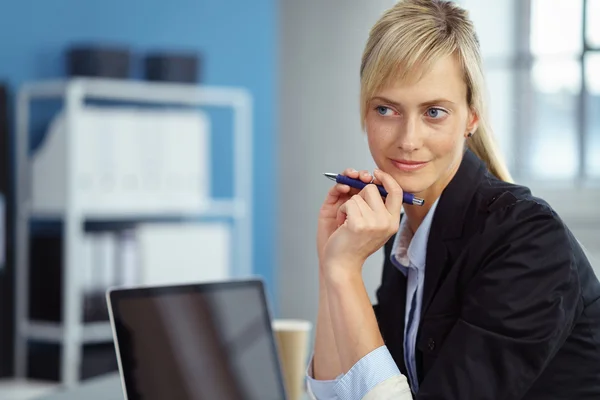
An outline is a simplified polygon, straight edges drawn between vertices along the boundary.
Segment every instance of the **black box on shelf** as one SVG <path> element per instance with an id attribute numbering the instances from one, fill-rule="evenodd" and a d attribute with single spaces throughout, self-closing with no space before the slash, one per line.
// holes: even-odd
<path id="1" fill-rule="evenodd" d="M 100 77 L 125 79 L 130 77 L 131 58 L 131 54 L 128 48 L 124 47 L 116 47 L 89 45 L 80 45 L 69 48 L 67 52 L 67 72 L 69 76 Z"/>
<path id="2" fill-rule="evenodd" d="M 50 228 L 47 233 L 31 235 L 29 257 L 31 265 L 29 279 L 29 319 L 35 321 L 62 323 L 63 319 L 63 262 L 64 258 L 63 251 L 63 238 L 61 234 L 52 230 L 61 228 L 58 226 Z M 110 286 L 120 284 L 116 281 L 112 283 L 106 283 L 106 287 L 100 287 L 93 290 L 85 290 L 82 294 L 83 308 L 81 318 L 84 323 L 108 321 L 109 317 L 105 294 L 105 290 Z M 111 264 L 106 266 L 110 268 L 117 266 Z M 118 279 L 116 273 L 113 278 Z"/>
<path id="3" fill-rule="evenodd" d="M 35 342 L 31 342 L 28 354 L 28 366 L 27 377 L 34 380 L 55 381 L 60 381 L 61 360 L 60 356 L 61 346 L 58 344 Z M 82 358 L 79 372 L 81 380 L 89 379 L 118 371 L 118 364 L 114 344 L 112 343 L 88 344 L 84 345 L 82 349 Z"/>
<path id="4" fill-rule="evenodd" d="M 63 323 L 63 298 L 62 294 L 63 280 L 63 263 L 64 259 L 63 248 L 62 225 L 57 222 L 51 222 L 43 226 L 35 225 L 37 232 L 31 235 L 29 253 L 30 264 L 29 287 L 29 319 L 35 322 L 58 323 Z M 60 381 L 61 352 L 61 344 L 28 340 L 28 368 L 27 375 L 30 379 Z M 86 379 L 117 371 L 118 367 L 112 338 L 100 343 L 82 345 L 82 362 L 80 368 L 81 379 Z M 93 322 L 108 322 L 108 312 L 104 290 L 99 290 L 95 292 L 82 292 L 83 307 L 81 321 L 86 323 Z"/>
<path id="5" fill-rule="evenodd" d="M 188 54 L 156 53 L 146 55 L 145 64 L 145 75 L 147 80 L 152 81 L 159 81 L 183 83 L 197 83 L 199 80 L 199 57 L 194 54 Z"/>

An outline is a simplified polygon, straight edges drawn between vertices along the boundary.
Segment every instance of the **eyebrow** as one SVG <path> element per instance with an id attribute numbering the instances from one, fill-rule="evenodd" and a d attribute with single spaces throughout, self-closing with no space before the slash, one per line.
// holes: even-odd
<path id="1" fill-rule="evenodd" d="M 442 98 L 437 98 L 439 99 L 435 99 L 424 102 L 418 105 L 421 107 L 437 104 L 444 103 L 456 104 L 455 103 L 449 100 Z M 393 105 L 401 109 L 402 105 L 402 104 L 381 96 L 376 96 L 371 99 L 371 101 L 375 101 L 378 100 L 385 103 Z"/>

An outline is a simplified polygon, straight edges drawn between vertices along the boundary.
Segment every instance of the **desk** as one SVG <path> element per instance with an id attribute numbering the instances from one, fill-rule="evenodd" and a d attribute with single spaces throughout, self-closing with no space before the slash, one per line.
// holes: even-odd
<path id="1" fill-rule="evenodd" d="M 62 391 L 40 397 L 34 400 L 120 400 L 124 400 L 119 374 L 109 374 L 101 377 L 88 380 L 76 388 L 69 390 Z M 308 395 L 305 395 L 304 399 L 308 400 L 309 399 Z"/>
<path id="2" fill-rule="evenodd" d="M 74 389 L 59 391 L 49 395 L 45 395 L 34 400 L 37 400 L 117 400 L 124 400 L 119 374 L 114 373 L 95 378 L 85 381 L 80 385 Z"/>

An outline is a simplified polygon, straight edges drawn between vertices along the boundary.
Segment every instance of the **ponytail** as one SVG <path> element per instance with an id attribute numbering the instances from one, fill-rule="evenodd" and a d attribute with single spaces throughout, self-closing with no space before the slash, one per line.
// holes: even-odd
<path id="1" fill-rule="evenodd" d="M 499 150 L 496 144 L 489 133 L 489 129 L 486 123 L 480 125 L 472 137 L 467 139 L 467 147 L 479 158 L 485 163 L 489 172 L 499 179 L 506 182 L 512 183 L 513 180 L 504 161 L 501 157 Z"/>

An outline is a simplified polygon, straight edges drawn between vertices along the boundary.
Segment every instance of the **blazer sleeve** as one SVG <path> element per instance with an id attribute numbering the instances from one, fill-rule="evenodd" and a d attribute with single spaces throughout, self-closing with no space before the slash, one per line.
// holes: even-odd
<path id="1" fill-rule="evenodd" d="M 488 217 L 481 231 L 466 249 L 467 255 L 465 263 L 475 261 L 479 264 L 463 290 L 463 296 L 460 317 L 447 335 L 431 368 L 421 385 L 417 398 L 422 400 L 441 399 L 449 400 L 458 399 L 521 399 L 565 340 L 571 330 L 577 309 L 580 291 L 570 238 L 563 224 L 550 208 L 532 201 L 520 201 L 512 206 L 496 211 Z"/>
<path id="2" fill-rule="evenodd" d="M 383 249 L 384 258 L 381 282 L 375 293 L 376 297 L 376 302 L 373 306 L 374 314 L 379 325 L 381 315 L 379 303 L 380 295 L 382 284 L 386 279 L 387 275 L 389 275 L 389 270 L 392 266 L 390 259 L 391 253 L 393 248 L 393 244 L 395 239 L 395 235 L 388 239 L 388 240 L 384 246 Z"/>

